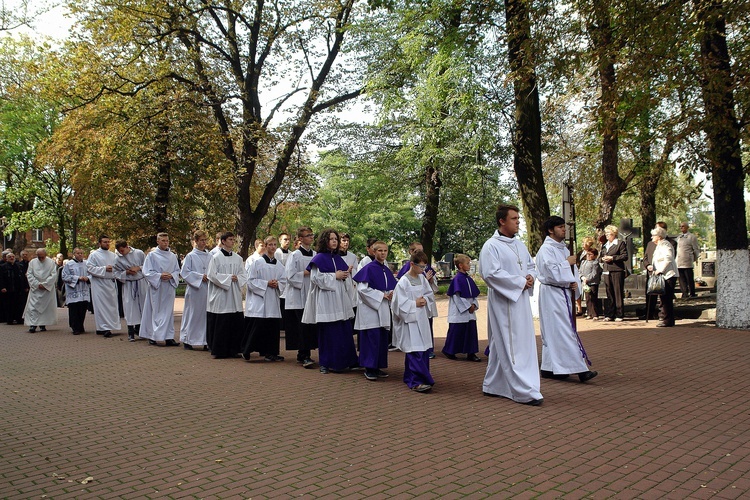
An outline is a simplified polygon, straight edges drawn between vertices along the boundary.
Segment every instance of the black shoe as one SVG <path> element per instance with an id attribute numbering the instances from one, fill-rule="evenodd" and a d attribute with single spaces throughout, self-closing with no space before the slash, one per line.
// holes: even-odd
<path id="1" fill-rule="evenodd" d="M 598 375 L 598 371 L 587 371 L 578 374 L 579 379 L 581 383 L 585 382 L 592 379 Z"/>
<path id="2" fill-rule="evenodd" d="M 40 332 L 44 332 L 47 331 L 46 326 L 43 325 L 39 327 Z"/>
<path id="3" fill-rule="evenodd" d="M 175 346 L 175 347 L 180 345 L 180 343 L 172 339 L 167 339 L 165 342 L 165 346 Z"/>
<path id="4" fill-rule="evenodd" d="M 96 330 L 96 335 L 103 335 L 107 332 L 105 331 Z"/>
<path id="5" fill-rule="evenodd" d="M 547 379 L 564 380 L 568 378 L 570 376 L 567 374 L 554 374 L 553 372 L 545 370 L 541 370 L 540 373 L 541 373 L 541 377 Z"/>
<path id="6" fill-rule="evenodd" d="M 467 358 L 467 361 L 477 362 L 481 362 L 483 360 L 480 358 L 475 354 L 468 354 L 466 360 Z"/>
<path id="7" fill-rule="evenodd" d="M 104 332 L 103 336 L 106 338 L 108 338 L 112 337 L 112 332 L 108 330 L 109 331 Z"/>
<path id="8" fill-rule="evenodd" d="M 534 399 L 530 401 L 521 403 L 522 404 L 532 406 L 541 406 L 543 403 L 543 398 L 539 398 L 541 399 Z"/>
<path id="9" fill-rule="evenodd" d="M 244 360 L 246 361 L 250 361 L 250 354 L 248 353 L 249 354 L 242 353 L 241 355 Z"/>
<path id="10" fill-rule="evenodd" d="M 31 333 L 35 333 L 36 331 L 36 326 L 31 326 L 30 328 L 29 326 L 28 332 Z"/>
<path id="11" fill-rule="evenodd" d="M 321 374 L 327 374 L 329 373 L 329 369 L 328 368 L 324 366 L 320 366 L 319 370 Z"/>
<path id="12" fill-rule="evenodd" d="M 82 332 L 77 331 L 73 331 L 72 334 L 74 335 L 78 335 Z"/>
<path id="13" fill-rule="evenodd" d="M 156 341 L 149 339 L 148 341 L 149 345 L 156 346 L 154 345 L 158 345 Z"/>
<path id="14" fill-rule="evenodd" d="M 264 361 L 269 362 L 273 362 L 277 361 L 276 356 L 272 355 L 269 355 L 264 357 Z M 244 358 L 244 353 L 243 356 Z"/>
<path id="15" fill-rule="evenodd" d="M 377 372 L 369 370 L 366 370 L 364 374 L 365 378 L 370 381 L 375 381 L 379 378 Z"/>
<path id="16" fill-rule="evenodd" d="M 313 368 L 314 364 L 315 364 L 313 360 L 309 358 L 302 360 L 302 367 L 306 369 L 309 369 Z"/>
<path id="17" fill-rule="evenodd" d="M 183 348 L 186 350 L 193 350 L 193 349 L 192 345 L 186 344 L 188 343 L 183 343 Z"/>
<path id="18" fill-rule="evenodd" d="M 500 396 L 498 395 L 486 392 L 483 392 L 483 395 L 488 397 L 492 397 L 499 398 Z"/>
<path id="19" fill-rule="evenodd" d="M 128 341 L 131 342 L 136 342 L 134 334 L 130 333 L 132 334 L 128 334 Z"/>
<path id="20" fill-rule="evenodd" d="M 389 374 L 388 373 L 384 371 L 379 369 L 376 373 L 378 378 L 388 378 L 389 376 Z"/>
<path id="21" fill-rule="evenodd" d="M 454 354 L 450 354 L 443 352 L 443 353 L 447 359 L 456 360 L 457 358 Z"/>
<path id="22" fill-rule="evenodd" d="M 209 347 L 206 345 L 204 345 L 202 350 L 205 351 L 209 351 Z"/>

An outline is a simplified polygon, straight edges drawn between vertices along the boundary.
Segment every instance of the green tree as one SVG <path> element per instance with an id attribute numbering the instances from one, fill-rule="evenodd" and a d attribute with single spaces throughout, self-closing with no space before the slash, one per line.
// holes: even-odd
<path id="1" fill-rule="evenodd" d="M 133 1 L 120 0 L 112 2 L 72 2 L 70 6 L 81 22 L 83 36 L 77 45 L 96 71 L 107 73 L 108 82 L 81 96 L 85 100 L 92 100 L 105 93 L 135 95 L 156 82 L 168 79 L 181 84 L 193 97 L 193 106 L 208 108 L 212 114 L 222 141 L 221 150 L 235 179 L 236 230 L 241 240 L 241 253 L 245 256 L 249 245 L 281 186 L 302 137 L 314 116 L 360 95 L 362 88 L 356 73 L 344 59 L 347 48 L 345 42 L 356 21 L 366 15 L 366 9 L 352 0 L 342 2 L 277 2 L 269 5 L 263 0 L 249 0 L 234 2 L 192 2 L 166 3 L 149 0 Z M 168 46 L 169 52 L 163 60 L 154 52 Z M 268 101 L 274 102 L 265 110 Z"/>

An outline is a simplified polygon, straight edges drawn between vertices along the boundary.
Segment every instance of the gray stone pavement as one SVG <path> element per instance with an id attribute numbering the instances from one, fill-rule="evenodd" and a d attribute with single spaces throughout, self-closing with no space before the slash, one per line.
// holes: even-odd
<path id="1" fill-rule="evenodd" d="M 68 332 L 66 310 L 60 308 L 58 325 L 45 333 L 28 334 L 23 326 L 0 326 L 0 498 L 284 498 L 288 497 L 353 498 L 736 498 L 750 495 L 750 332 L 721 330 L 703 321 L 681 320 L 675 328 L 661 329 L 633 319 L 620 324 L 580 322 L 581 336 L 600 376 L 588 383 L 542 380 L 543 407 L 530 407 L 482 395 L 481 384 L 486 364 L 448 360 L 440 355 L 431 365 L 437 383 L 431 394 L 411 393 L 402 382 L 403 353 L 390 353 L 390 378 L 368 383 L 360 372 L 324 375 L 297 366 L 291 352 L 284 363 L 212 359 L 208 353 L 128 342 L 124 333 L 107 340 L 92 333 L 74 337 Z M 436 322 L 438 349 L 443 345 L 445 319 Z M 93 332 L 93 317 L 87 317 L 87 328 Z"/>

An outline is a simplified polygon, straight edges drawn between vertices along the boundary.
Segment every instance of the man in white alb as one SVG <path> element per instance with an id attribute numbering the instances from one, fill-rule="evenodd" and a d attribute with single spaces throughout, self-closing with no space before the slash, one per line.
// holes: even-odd
<path id="1" fill-rule="evenodd" d="M 576 256 L 571 254 L 564 242 L 566 228 L 564 219 L 554 216 L 544 222 L 543 228 L 547 236 L 536 257 L 536 266 L 540 285 L 539 302 L 540 325 L 542 340 L 542 355 L 541 374 L 542 378 L 565 380 L 572 374 L 577 374 L 581 382 L 585 382 L 595 377 L 598 373 L 587 368 L 589 361 L 574 325 L 573 315 L 574 313 L 572 291 L 576 298 L 580 297 L 579 278 L 578 270 L 575 266 Z"/>
<path id="2" fill-rule="evenodd" d="M 520 227 L 519 209 L 511 205 L 500 205 L 496 213 L 497 231 L 484 245 L 480 254 L 480 274 L 488 286 L 488 327 L 489 349 L 488 364 L 483 384 L 483 393 L 488 396 L 505 397 L 522 404 L 541 406 L 543 399 L 540 390 L 540 378 L 534 327 L 530 302 L 536 275 L 535 264 L 525 246 L 516 236 Z"/>
<path id="3" fill-rule="evenodd" d="M 91 252 L 86 262 L 91 285 L 91 295 L 97 334 L 108 338 L 112 336 L 112 330 L 119 331 L 121 327 L 118 306 L 116 277 L 114 269 L 116 256 L 113 252 L 109 251 L 111 239 L 105 235 L 101 235 L 98 240 L 99 248 Z"/>
<path id="4" fill-rule="evenodd" d="M 158 233 L 157 238 L 157 248 L 150 251 L 145 260 L 143 267 L 143 272 L 147 285 L 146 299 L 144 307 L 139 336 L 148 339 L 150 345 L 157 345 L 157 341 L 164 341 L 166 346 L 179 346 L 180 344 L 174 340 L 175 331 L 174 326 L 174 303 L 180 269 L 178 263 L 176 255 L 169 250 L 169 238 L 167 233 Z"/>
<path id="5" fill-rule="evenodd" d="M 147 284 L 145 283 L 142 268 L 145 261 L 145 255 L 143 251 L 130 247 L 125 239 L 115 241 L 116 256 L 115 263 L 115 272 L 122 285 L 122 297 L 124 313 L 128 330 L 128 340 L 134 343 L 136 334 L 140 336 L 140 328 L 145 302 Z"/>
<path id="6" fill-rule="evenodd" d="M 29 291 L 26 306 L 24 312 L 24 320 L 31 334 L 36 331 L 38 325 L 41 331 L 46 331 L 46 326 L 56 324 L 56 310 L 57 298 L 56 294 L 57 266 L 54 260 L 47 258 L 46 248 L 38 248 L 36 252 L 37 258 L 30 261 L 26 275 L 29 286 Z"/>

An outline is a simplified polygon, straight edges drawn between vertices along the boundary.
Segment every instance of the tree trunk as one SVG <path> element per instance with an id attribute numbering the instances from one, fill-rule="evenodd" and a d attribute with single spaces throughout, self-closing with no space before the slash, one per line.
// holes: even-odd
<path id="1" fill-rule="evenodd" d="M 610 3 L 603 0 L 594 0 L 593 5 L 594 22 L 590 29 L 595 55 L 601 95 L 598 110 L 599 126 L 602 139 L 602 155 L 601 168 L 603 187 L 599 212 L 595 224 L 596 229 L 602 229 L 607 225 L 611 223 L 618 199 L 624 191 L 632 178 L 625 180 L 620 177 L 618 168 L 619 136 L 619 129 L 617 121 L 617 107 L 619 103 L 619 98 L 616 83 L 615 56 L 616 50 L 609 10 Z"/>
<path id="2" fill-rule="evenodd" d="M 434 237 L 437 224 L 439 208 L 441 182 L 439 172 L 431 165 L 426 169 L 425 178 L 426 189 L 425 198 L 425 212 L 422 221 L 420 239 L 429 261 L 431 261 L 432 257 Z"/>
<path id="3" fill-rule="evenodd" d="M 149 238 L 150 243 L 156 246 L 156 234 L 162 232 L 167 232 L 168 228 L 168 218 L 169 196 L 171 184 L 172 157 L 171 157 L 169 136 L 170 132 L 168 125 L 159 125 L 160 133 L 156 154 L 153 160 L 157 165 L 156 191 L 154 205 L 153 226 L 153 234 Z"/>
<path id="4" fill-rule="evenodd" d="M 714 195 L 717 250 L 717 326 L 727 328 L 750 328 L 750 308 L 747 301 L 750 296 L 750 257 L 745 216 L 744 183 L 745 176 L 741 159 L 740 136 L 740 125 L 735 115 L 734 85 L 728 48 L 726 41 L 726 11 L 722 0 L 694 0 L 700 33 L 701 51 L 700 61 L 702 94 L 705 108 L 704 131 L 708 140 L 708 154 L 711 167 Z"/>
<path id="5" fill-rule="evenodd" d="M 550 212 L 542 170 L 541 147 L 541 125 L 538 89 L 536 79 L 535 65 L 529 49 L 530 41 L 530 23 L 527 0 L 505 0 L 506 18 L 506 27 L 508 39 L 508 56 L 514 84 L 515 112 L 515 127 L 512 140 L 514 151 L 514 168 L 524 209 L 525 220 L 529 234 L 529 250 L 534 255 L 544 240 L 542 224 L 549 217 Z"/>

